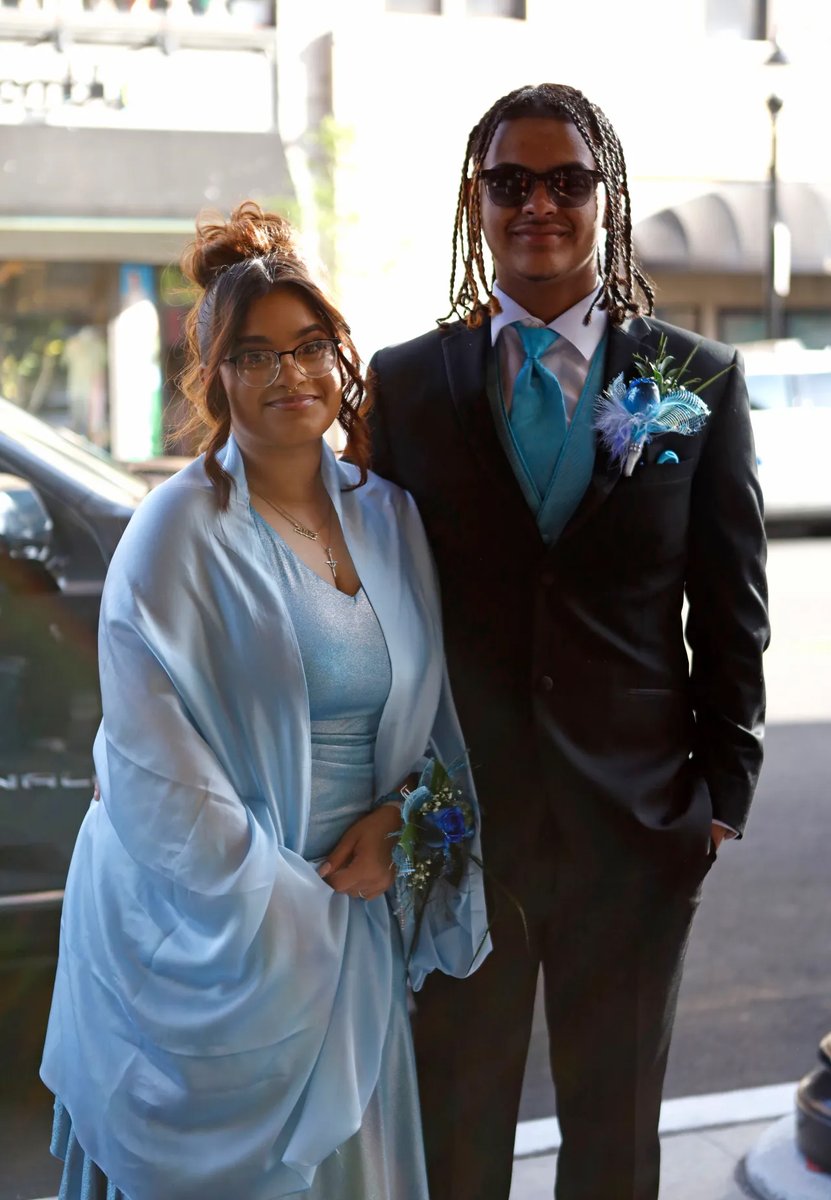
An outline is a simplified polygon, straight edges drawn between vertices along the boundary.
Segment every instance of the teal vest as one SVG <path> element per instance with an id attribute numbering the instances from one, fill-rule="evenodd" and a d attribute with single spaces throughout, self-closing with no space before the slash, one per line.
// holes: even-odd
<path id="1" fill-rule="evenodd" d="M 602 388 L 607 337 L 603 337 L 593 356 L 583 389 L 569 425 L 563 445 L 552 470 L 545 495 L 541 498 L 534 484 L 513 435 L 505 408 L 497 356 L 495 350 L 488 358 L 486 388 L 498 435 L 526 501 L 534 514 L 545 543 L 555 542 L 577 507 L 591 480 L 595 457 L 595 440 L 593 426 L 596 400 Z"/>

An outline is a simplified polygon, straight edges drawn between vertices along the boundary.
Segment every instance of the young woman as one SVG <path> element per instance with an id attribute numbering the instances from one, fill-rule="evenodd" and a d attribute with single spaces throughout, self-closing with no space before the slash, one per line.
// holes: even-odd
<path id="1" fill-rule="evenodd" d="M 368 473 L 362 379 L 346 324 L 296 255 L 287 223 L 247 202 L 225 223 L 202 225 L 182 265 L 202 293 L 189 318 L 186 390 L 209 429 L 204 455 L 149 495 L 132 521 L 112 561 L 101 609 L 100 664 L 104 716 L 94 752 L 101 793 L 80 830 L 67 885 L 59 965 L 41 1076 L 57 1097 L 53 1150 L 65 1161 L 62 1196 L 136 1200 L 268 1200 L 298 1193 L 330 1200 L 426 1200 L 427 1193 L 407 1004 L 402 935 L 385 894 L 393 881 L 390 837 L 401 824 L 399 807 L 382 799 L 404 783 L 427 752 L 449 763 L 464 751 L 444 673 L 438 597 L 423 529 L 409 495 Z M 481 879 L 474 868 L 429 906 L 409 963 L 414 987 L 433 969 L 464 976 L 488 949 Z M 336 461 L 322 436 L 336 419 L 349 435 L 355 466 Z"/>

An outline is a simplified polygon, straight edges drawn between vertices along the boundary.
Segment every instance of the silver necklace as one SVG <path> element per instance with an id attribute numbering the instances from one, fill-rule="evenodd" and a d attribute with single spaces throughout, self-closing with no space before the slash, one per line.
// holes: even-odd
<path id="1" fill-rule="evenodd" d="M 280 506 L 266 497 L 250 489 L 252 494 L 268 505 L 281 515 L 291 526 L 298 535 L 312 541 L 318 542 L 324 526 L 326 527 L 326 542 L 331 542 L 331 525 L 332 507 L 330 499 L 326 521 L 316 530 L 304 525 Z M 327 544 L 320 547 L 324 550 L 326 564 L 332 572 L 333 579 L 337 584 L 337 575 L 336 570 L 338 563 L 334 558 L 331 545 Z"/>

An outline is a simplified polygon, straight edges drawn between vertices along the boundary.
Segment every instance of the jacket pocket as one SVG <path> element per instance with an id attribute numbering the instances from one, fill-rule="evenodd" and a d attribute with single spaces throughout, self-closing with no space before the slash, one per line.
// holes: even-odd
<path id="1" fill-rule="evenodd" d="M 689 459 L 676 464 L 662 464 L 652 463 L 636 468 L 631 477 L 622 477 L 617 486 L 621 488 L 633 489 L 648 488 L 654 486 L 667 486 L 689 481 L 694 473 L 696 465 L 696 459 Z"/>

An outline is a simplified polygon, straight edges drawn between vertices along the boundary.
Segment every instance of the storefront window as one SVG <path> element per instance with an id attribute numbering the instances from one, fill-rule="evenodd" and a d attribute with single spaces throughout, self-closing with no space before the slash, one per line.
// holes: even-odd
<path id="1" fill-rule="evenodd" d="M 0 395 L 51 424 L 66 426 L 100 446 L 109 446 L 107 325 L 112 308 L 115 280 L 114 268 L 109 264 L 37 263 L 8 261 L 0 263 Z"/>
<path id="2" fill-rule="evenodd" d="M 797 339 L 808 349 L 822 349 L 831 347 L 831 312 L 826 309 L 805 309 L 785 311 L 785 337 Z M 722 310 L 719 316 L 719 338 L 729 344 L 739 344 L 764 340 L 766 336 L 765 314 L 760 310 Z"/>
<path id="3" fill-rule="evenodd" d="M 655 316 L 659 319 L 692 331 L 700 331 L 700 312 L 697 306 L 689 304 L 672 304 L 662 305 L 658 304 L 655 309 Z"/>
<path id="4" fill-rule="evenodd" d="M 188 453 L 178 435 L 183 416 L 177 382 L 182 363 L 183 320 L 192 299 L 179 272 L 144 264 L 38 262 L 0 260 L 0 395 L 51 425 L 66 428 L 124 461 L 142 461 L 165 452 Z"/>
<path id="5" fill-rule="evenodd" d="M 164 393 L 164 445 L 166 454 L 175 456 L 196 454 L 200 437 L 198 432 L 188 428 L 190 412 L 179 386 L 179 379 L 185 364 L 184 353 L 185 320 L 197 292 L 174 265 L 162 270 L 159 284 L 162 354 L 162 370 Z"/>

